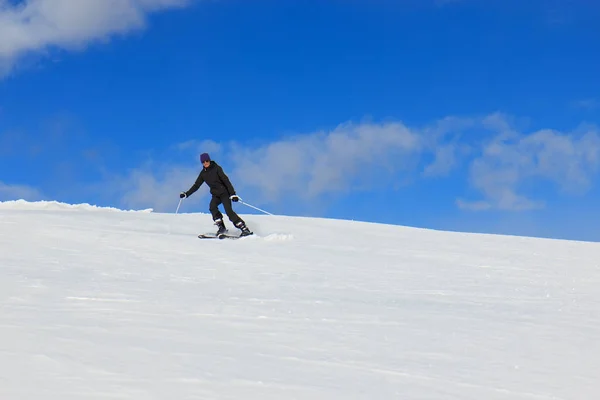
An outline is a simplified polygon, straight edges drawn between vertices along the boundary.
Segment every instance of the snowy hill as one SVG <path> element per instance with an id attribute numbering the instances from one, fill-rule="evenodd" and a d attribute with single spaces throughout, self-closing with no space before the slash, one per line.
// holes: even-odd
<path id="1" fill-rule="evenodd" d="M 196 234 L 215 230 L 207 214 L 170 215 L 55 203 L 0 202 L 0 400 L 187 399 L 283 400 L 292 399 L 375 399 L 440 400 L 553 399 L 588 400 L 600 398 L 600 244 L 443 232 L 336 220 L 247 215 L 243 216 L 258 235 L 240 240 L 198 240 Z"/>

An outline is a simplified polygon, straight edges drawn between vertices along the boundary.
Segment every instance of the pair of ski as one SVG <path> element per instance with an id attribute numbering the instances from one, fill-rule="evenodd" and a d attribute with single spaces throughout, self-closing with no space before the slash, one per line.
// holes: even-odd
<path id="1" fill-rule="evenodd" d="M 214 234 L 210 234 L 206 233 L 208 234 L 202 234 L 198 235 L 198 238 L 203 239 L 238 239 L 246 237 L 251 235 L 253 234 L 247 235 L 240 235 L 220 234 L 218 235 Z"/>

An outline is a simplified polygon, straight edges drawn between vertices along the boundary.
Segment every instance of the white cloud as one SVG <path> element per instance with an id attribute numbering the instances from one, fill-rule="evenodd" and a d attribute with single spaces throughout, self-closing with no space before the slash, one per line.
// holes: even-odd
<path id="1" fill-rule="evenodd" d="M 171 146 L 179 155 L 193 153 L 180 164 L 149 163 L 114 181 L 123 205 L 129 208 L 154 208 L 161 211 L 175 210 L 178 192 L 190 188 L 200 169 L 198 154 L 207 151 L 224 167 L 239 194 L 251 203 L 270 207 L 295 203 L 296 209 L 303 205 L 323 205 L 330 199 L 350 192 L 375 190 L 390 191 L 417 178 L 446 177 L 462 164 L 469 167 L 468 181 L 476 193 L 473 199 L 458 198 L 456 203 L 459 208 L 471 210 L 526 210 L 544 207 L 545 195 L 534 192 L 540 188 L 575 195 L 588 191 L 600 166 L 600 133 L 596 127 L 582 127 L 572 132 L 540 130 L 525 134 L 520 122 L 498 113 L 478 118 L 446 118 L 423 127 L 409 127 L 400 122 L 364 123 L 344 123 L 330 130 L 286 137 L 259 146 L 240 143 L 188 142 Z M 203 188 L 200 193 L 185 201 L 187 205 L 201 204 L 200 209 L 206 208 Z"/>
<path id="2" fill-rule="evenodd" d="M 448 144 L 442 144 L 435 146 L 434 155 L 434 161 L 424 167 L 423 174 L 426 177 L 444 176 L 450 173 L 459 161 L 458 157 L 466 155 L 470 150 L 469 146 L 455 143 Z"/>
<path id="3" fill-rule="evenodd" d="M 526 210 L 544 207 L 543 197 L 529 196 L 529 186 L 549 184 L 565 194 L 582 194 L 589 190 L 600 163 L 600 134 L 596 127 L 582 127 L 576 131 L 567 133 L 550 130 L 541 130 L 525 134 L 518 125 L 524 122 L 501 114 L 492 114 L 479 118 L 446 118 L 424 128 L 410 128 L 399 122 L 382 123 L 344 124 L 329 132 L 319 132 L 285 139 L 256 148 L 249 148 L 239 145 L 229 152 L 235 155 L 233 174 L 236 180 L 255 193 L 273 201 L 289 195 L 306 201 L 328 194 L 342 194 L 353 190 L 372 189 L 391 190 L 395 183 L 418 172 L 425 177 L 446 176 L 461 163 L 469 163 L 469 182 L 484 198 L 473 201 L 458 198 L 457 205 L 462 208 L 474 210 L 502 209 L 507 210 Z"/>
<path id="4" fill-rule="evenodd" d="M 470 181 L 474 188 L 481 192 L 485 199 L 471 202 L 460 199 L 457 203 L 460 208 L 476 210 L 490 209 L 521 210 L 540 208 L 544 206 L 544 201 L 531 199 L 519 193 L 519 189 L 544 182 L 548 182 L 556 186 L 560 191 L 570 194 L 582 194 L 591 187 L 592 180 L 600 165 L 600 133 L 596 127 L 584 127 L 574 132 L 566 133 L 546 129 L 527 134 L 521 133 L 511 128 L 509 122 L 499 119 L 492 125 L 500 130 L 490 142 L 484 145 L 480 156 L 473 160 L 470 167 Z"/>
<path id="5" fill-rule="evenodd" d="M 422 168 L 429 176 L 448 173 L 453 164 L 458 146 L 446 143 L 445 139 L 460 122 L 457 118 L 453 123 L 441 122 L 421 130 L 408 128 L 400 122 L 372 123 L 344 123 L 329 131 L 321 131 L 284 138 L 267 144 L 255 146 L 238 143 L 216 143 L 212 141 L 191 141 L 171 146 L 173 150 L 187 153 L 193 151 L 194 157 L 180 165 L 163 165 L 152 162 L 109 184 L 119 189 L 122 205 L 133 208 L 154 208 L 158 210 L 169 210 L 173 208 L 173 200 L 180 191 L 188 189 L 195 179 L 201 167 L 197 158 L 199 153 L 207 152 L 224 167 L 241 197 L 250 196 L 252 202 L 275 204 L 295 200 L 306 203 L 310 200 L 318 198 L 322 202 L 323 198 L 356 190 L 367 190 L 371 189 L 392 190 L 403 174 L 417 176 L 418 168 Z M 424 161 L 423 155 L 429 155 L 428 162 Z M 193 202 L 204 201 L 198 199 L 196 194 Z"/>
<path id="6" fill-rule="evenodd" d="M 40 200 L 42 197 L 40 192 L 36 189 L 30 186 L 24 185 L 7 184 L 0 181 L 0 201 L 15 200 L 19 200 L 21 199 L 31 201 Z"/>
<path id="7" fill-rule="evenodd" d="M 147 14 L 169 8 L 185 6 L 193 0 L 27 0 L 17 3 L 7 0 L 0 0 L 0 76 L 9 72 L 20 57 L 30 53 L 43 52 L 50 48 L 59 48 L 69 50 L 79 50 L 85 48 L 91 42 L 107 40 L 113 35 L 124 34 L 145 28 Z"/>
<path id="8" fill-rule="evenodd" d="M 470 118 L 446 117 L 420 130 L 419 135 L 424 144 L 424 148 L 428 149 L 432 154 L 433 161 L 424 167 L 423 176 L 427 177 L 444 176 L 450 173 L 454 167 L 455 168 L 462 158 L 469 154 L 472 150 L 468 142 L 469 137 L 464 136 L 477 125 L 477 120 Z"/>
<path id="9" fill-rule="evenodd" d="M 179 201 L 179 193 L 186 190 L 192 185 L 200 171 L 199 165 L 193 166 L 186 166 L 157 164 L 153 162 L 149 162 L 143 166 L 129 171 L 125 176 L 113 177 L 107 182 L 103 182 L 91 190 L 119 198 L 120 206 L 135 209 L 153 208 L 156 212 L 171 212 L 175 211 Z M 188 205 L 197 205 L 206 195 L 206 186 L 193 196 L 185 200 L 186 204 L 181 211 L 189 210 Z"/>
<path id="10" fill-rule="evenodd" d="M 329 132 L 319 132 L 287 138 L 256 148 L 250 148 L 238 145 L 232 149 L 234 167 L 232 172 L 236 179 L 247 187 L 255 189 L 268 199 L 278 199 L 283 195 L 290 195 L 304 199 L 310 199 L 327 194 L 344 192 L 354 187 L 380 187 L 387 184 L 386 176 L 404 169 L 414 169 L 418 153 L 424 150 L 424 142 L 418 133 L 409 129 L 401 123 L 392 122 L 383 124 L 373 124 L 369 123 L 357 124 L 348 123 L 341 125 Z"/>
<path id="11" fill-rule="evenodd" d="M 193 151 L 195 155 L 197 155 L 203 152 L 213 153 L 217 153 L 221 151 L 222 145 L 212 140 L 204 140 L 199 142 L 195 140 L 190 140 L 185 142 L 176 144 L 171 148 L 181 151 Z"/>

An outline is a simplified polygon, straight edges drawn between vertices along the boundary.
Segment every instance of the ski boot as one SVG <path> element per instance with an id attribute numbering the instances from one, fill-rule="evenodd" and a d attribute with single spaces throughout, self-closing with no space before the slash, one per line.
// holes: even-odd
<path id="1" fill-rule="evenodd" d="M 248 236 L 253 234 L 253 232 L 251 232 L 243 221 L 240 221 L 234 225 L 241 230 L 240 238 L 241 237 Z"/>
<path id="2" fill-rule="evenodd" d="M 222 219 L 219 219 L 215 220 L 215 225 L 219 226 L 218 227 L 218 231 L 216 232 L 216 236 L 220 236 L 226 234 L 227 232 L 227 230 L 224 223 Z"/>

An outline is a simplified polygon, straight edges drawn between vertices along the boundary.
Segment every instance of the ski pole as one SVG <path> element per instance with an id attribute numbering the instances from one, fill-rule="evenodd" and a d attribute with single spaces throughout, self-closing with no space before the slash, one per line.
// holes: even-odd
<path id="1" fill-rule="evenodd" d="M 257 210 L 264 213 L 268 215 L 274 215 L 270 213 L 259 208 L 254 206 L 247 203 L 246 203 L 240 199 L 239 202 L 247 206 Z"/>
<path id="2" fill-rule="evenodd" d="M 172 221 L 169 222 L 168 232 L 167 234 L 171 235 Z M 181 205 L 183 198 L 180 198 L 180 200 L 176 210 L 176 214 L 177 214 Z"/>

